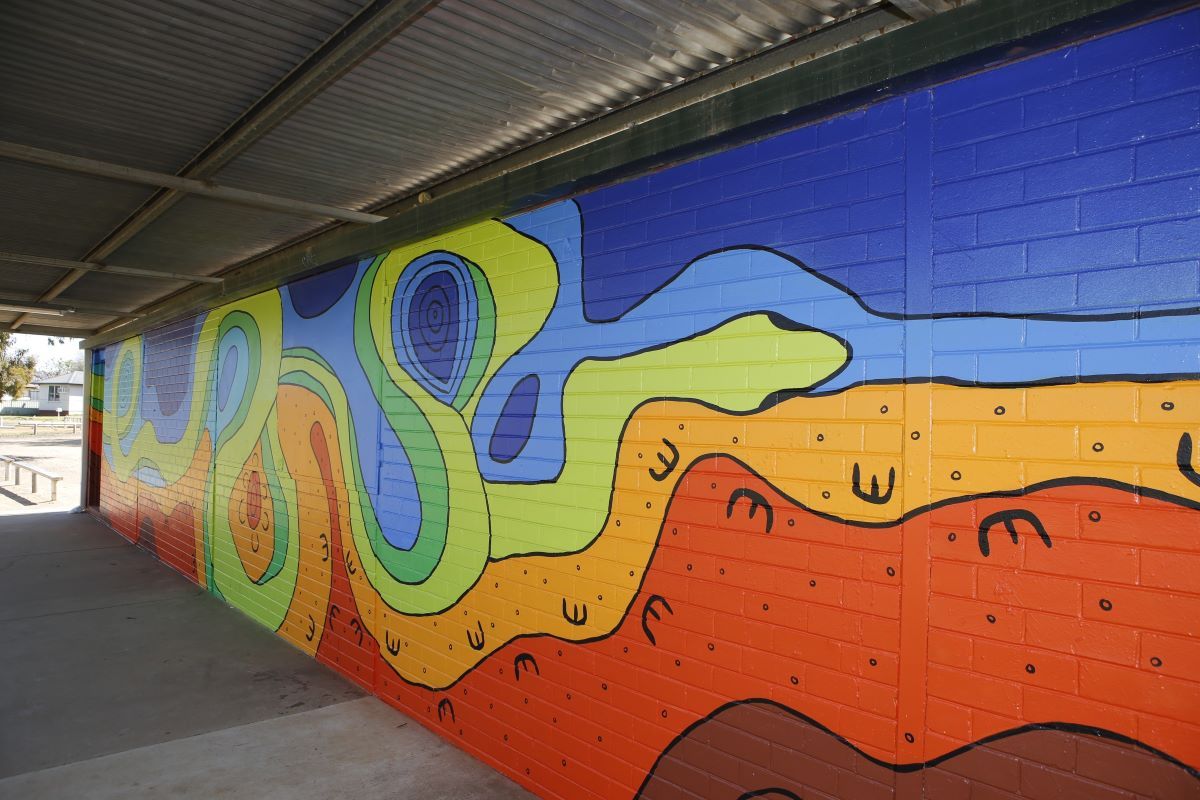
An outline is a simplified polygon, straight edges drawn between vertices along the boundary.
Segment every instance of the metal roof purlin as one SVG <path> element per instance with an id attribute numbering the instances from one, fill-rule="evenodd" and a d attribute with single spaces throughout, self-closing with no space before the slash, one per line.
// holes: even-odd
<path id="1" fill-rule="evenodd" d="M 147 315 L 141 312 L 111 308 L 73 301 L 69 303 L 62 304 L 34 301 L 18 301 L 0 300 L 0 310 L 21 310 L 29 314 L 44 314 L 56 316 L 62 316 L 76 313 L 95 314 L 108 316 L 141 318 Z"/>
<path id="2" fill-rule="evenodd" d="M 117 180 L 168 188 L 177 193 L 194 194 L 248 206 L 307 216 L 336 219 L 346 222 L 370 224 L 384 220 L 384 216 L 240 189 L 216 184 L 210 181 L 193 179 L 46 150 L 16 143 L 0 141 L 0 157 Z"/>
<path id="3" fill-rule="evenodd" d="M 352 18 L 249 108 L 216 139 L 177 173 L 179 177 L 202 179 L 210 175 L 251 144 L 302 107 L 334 81 L 434 7 L 440 0 L 376 0 Z M 80 261 L 91 263 L 105 259 L 184 196 L 176 189 L 164 189 L 135 212 L 89 251 Z M 84 269 L 73 269 L 40 296 L 41 301 L 52 300 L 89 272 Z M 16 331 L 26 320 L 26 315 L 20 315 L 9 326 Z"/>
<path id="4" fill-rule="evenodd" d="M 47 266 L 70 270 L 79 270 L 99 272 L 106 272 L 112 274 L 168 280 L 182 280 L 194 283 L 221 284 L 224 280 L 218 277 L 201 276 L 144 268 L 139 268 L 30 255 L 0 251 L 0 261 L 6 261 L 41 266 Z"/>

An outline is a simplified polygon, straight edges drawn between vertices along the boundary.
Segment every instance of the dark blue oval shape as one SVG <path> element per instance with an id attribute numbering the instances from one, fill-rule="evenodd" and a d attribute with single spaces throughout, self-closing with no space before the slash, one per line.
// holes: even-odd
<path id="1" fill-rule="evenodd" d="M 519 455 L 529 441 L 537 408 L 540 389 L 540 380 L 536 374 L 529 374 L 520 379 L 513 387 L 501 411 L 489 443 L 489 456 L 498 463 L 509 463 Z"/>
<path id="2" fill-rule="evenodd" d="M 293 307 L 297 314 L 303 318 L 312 318 L 318 316 L 326 311 L 339 301 L 353 282 L 357 273 L 357 261 L 349 261 L 323 272 L 291 282 L 287 286 L 289 296 Z"/>

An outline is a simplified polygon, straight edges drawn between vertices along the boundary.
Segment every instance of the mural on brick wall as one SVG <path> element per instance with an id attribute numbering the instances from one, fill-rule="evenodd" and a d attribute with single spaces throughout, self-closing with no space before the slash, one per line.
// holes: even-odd
<path id="1" fill-rule="evenodd" d="M 951 799 L 978 782 L 1018 798 L 1115 788 L 1165 798 L 1200 794 L 1200 456 L 1194 452 L 1200 432 L 1199 13 L 1194 11 L 866 107 L 801 129 L 506 219 L 486 221 L 317 274 L 111 346 L 102 353 L 101 511 L 113 526 L 210 591 L 546 797 L 870 797 L 895 790 Z"/>

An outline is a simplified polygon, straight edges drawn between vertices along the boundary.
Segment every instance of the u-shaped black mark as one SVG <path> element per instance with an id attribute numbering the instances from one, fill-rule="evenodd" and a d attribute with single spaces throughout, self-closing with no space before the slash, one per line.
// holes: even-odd
<path id="1" fill-rule="evenodd" d="M 1190 433 L 1185 432 L 1181 435 L 1177 452 L 1177 465 L 1182 475 L 1194 485 L 1200 487 L 1200 476 L 1193 465 L 1193 441 Z"/>
<path id="2" fill-rule="evenodd" d="M 456 722 L 456 718 L 454 710 L 453 704 L 449 698 L 444 698 L 438 702 L 437 710 L 439 721 L 443 721 L 445 713 L 449 713 L 452 722 Z"/>
<path id="3" fill-rule="evenodd" d="M 888 483 L 886 491 L 881 494 L 878 476 L 873 474 L 871 478 L 870 491 L 866 493 L 861 487 L 861 472 L 859 463 L 855 462 L 852 471 L 852 491 L 855 496 L 870 504 L 883 505 L 891 500 L 895 485 L 895 467 L 889 467 Z"/>
<path id="4" fill-rule="evenodd" d="M 757 798 L 768 796 L 776 796 L 782 800 L 803 800 L 799 795 L 787 789 L 779 787 L 770 787 L 743 793 L 737 800 L 753 800 Z"/>
<path id="5" fill-rule="evenodd" d="M 746 498 L 750 500 L 748 517 L 753 519 L 759 507 L 764 508 L 766 521 L 765 532 L 770 533 L 773 527 L 774 519 L 774 509 L 764 496 L 758 492 L 747 488 L 738 488 L 732 492 L 727 503 L 726 512 L 727 519 L 732 518 L 735 506 L 739 499 Z"/>
<path id="6" fill-rule="evenodd" d="M 350 625 L 351 629 L 356 633 L 358 645 L 362 647 L 364 639 L 364 634 L 362 626 L 358 618 L 351 619 Z"/>
<path id="7" fill-rule="evenodd" d="M 656 620 L 661 620 L 661 616 L 658 611 L 654 608 L 654 603 L 660 603 L 666 612 L 673 615 L 673 611 L 668 601 L 660 595 L 655 594 L 648 598 L 643 609 L 642 616 L 642 629 L 647 638 L 652 645 L 656 645 L 656 639 L 651 629 L 647 618 L 651 616 Z"/>
<path id="8" fill-rule="evenodd" d="M 540 677 L 540 670 L 534 656 L 528 653 L 524 653 L 517 655 L 514 659 L 514 671 L 515 679 L 519 682 L 522 671 L 528 672 L 531 664 L 533 672 Z"/>
<path id="9" fill-rule="evenodd" d="M 655 455 L 663 465 L 663 469 L 660 471 L 652 467 L 648 470 L 651 477 L 656 481 L 660 482 L 666 479 L 674 470 L 678 464 L 680 456 L 678 448 L 670 441 L 664 437 L 662 441 L 671 453 L 669 460 L 663 453 L 659 452 Z"/>
<path id="10" fill-rule="evenodd" d="M 978 544 L 982 555 L 987 558 L 990 554 L 989 532 L 991 528 L 998 523 L 1003 523 L 1014 545 L 1020 542 L 1014 523 L 1017 520 L 1023 520 L 1031 525 L 1047 548 L 1052 548 L 1052 541 L 1037 515 L 1030 511 L 1022 509 L 1011 509 L 996 512 L 987 516 L 980 522 L 978 534 Z"/>
<path id="11" fill-rule="evenodd" d="M 577 604 L 572 604 L 572 612 L 568 614 L 565 596 L 562 600 L 562 614 L 565 620 L 572 625 L 579 626 L 586 624 L 588 616 L 588 611 L 586 603 L 581 606 Z M 582 613 L 579 611 L 582 607 Z"/>
<path id="12" fill-rule="evenodd" d="M 398 655 L 400 649 L 401 643 L 398 637 L 393 644 L 393 640 L 390 631 L 385 631 L 385 644 L 386 648 L 391 655 L 396 656 Z"/>
<path id="13" fill-rule="evenodd" d="M 477 640 L 469 629 L 465 630 L 468 643 L 472 650 L 479 651 L 483 649 L 485 644 L 485 634 L 481 624 L 477 619 L 478 635 Z"/>

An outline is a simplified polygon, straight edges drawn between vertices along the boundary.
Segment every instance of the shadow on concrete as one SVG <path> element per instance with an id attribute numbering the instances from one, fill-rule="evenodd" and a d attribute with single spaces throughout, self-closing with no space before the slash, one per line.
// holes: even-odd
<path id="1" fill-rule="evenodd" d="M 0 777 L 16 774 L 340 702 L 363 695 L 360 690 L 130 544 L 87 514 L 43 513 L 0 517 L 0 670 Z"/>
<path id="2" fill-rule="evenodd" d="M 533 797 L 509 780 L 377 700 L 132 545 L 87 514 L 43 513 L 0 516 L 0 795 L 0 799 L 230 798 L 297 800 L 349 796 L 362 800 L 418 796 L 427 800 L 525 800 Z"/>
<path id="3" fill-rule="evenodd" d="M 4 487 L 0 487 L 0 495 L 1 495 L 19 504 L 26 506 L 33 506 L 37 505 L 37 501 L 18 495 Z"/>

